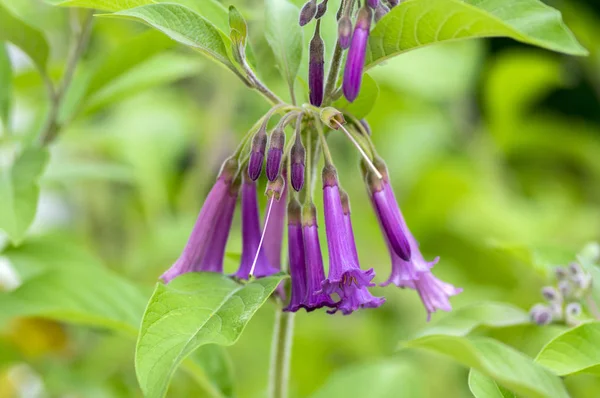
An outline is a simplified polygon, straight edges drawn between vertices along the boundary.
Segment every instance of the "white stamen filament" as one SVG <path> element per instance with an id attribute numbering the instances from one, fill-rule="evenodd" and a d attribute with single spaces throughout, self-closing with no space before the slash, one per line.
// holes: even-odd
<path id="1" fill-rule="evenodd" d="M 266 231 L 270 217 L 271 210 L 274 202 L 276 201 L 273 195 L 269 200 L 270 201 L 265 220 L 265 222 L 259 243 L 253 262 L 249 275 L 251 277 L 253 276 L 256 265 L 258 258 L 264 239 Z"/>
<path id="2" fill-rule="evenodd" d="M 369 157 L 359 144 L 350 133 L 338 120 L 332 119 L 344 132 L 358 150 L 369 166 L 376 175 L 378 179 L 382 179 L 383 177 L 381 173 L 377 169 L 370 159 Z"/>

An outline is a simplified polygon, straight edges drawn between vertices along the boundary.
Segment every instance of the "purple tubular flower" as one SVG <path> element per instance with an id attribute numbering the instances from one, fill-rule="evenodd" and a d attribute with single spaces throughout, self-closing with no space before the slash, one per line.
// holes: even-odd
<path id="1" fill-rule="evenodd" d="M 373 173 L 369 173 L 369 187 L 376 214 L 388 242 L 393 251 L 404 261 L 409 261 L 411 256 L 411 246 L 406 236 L 407 230 L 398 206 L 395 200 L 391 186 L 385 180 L 379 180 Z"/>
<path id="2" fill-rule="evenodd" d="M 248 173 L 251 179 L 255 181 L 259 178 L 262 171 L 263 164 L 267 141 L 267 137 L 265 129 L 262 126 L 253 138 L 252 143 L 252 147 L 249 161 L 248 166 Z"/>
<path id="3" fill-rule="evenodd" d="M 449 301 L 449 297 L 456 295 L 462 292 L 462 288 L 457 288 L 436 278 L 431 272 L 427 272 L 420 274 L 419 279 L 414 281 L 415 287 L 425 307 L 428 314 L 427 321 L 430 321 L 432 313 L 436 312 L 438 309 L 444 311 L 449 311 L 453 310 Z"/>
<path id="4" fill-rule="evenodd" d="M 283 153 L 283 149 L 285 144 L 285 135 L 282 129 L 276 128 L 271 135 L 270 142 L 270 146 L 268 151 L 267 160 L 266 171 L 267 177 L 270 181 L 274 181 L 280 173 L 281 163 Z"/>
<path id="5" fill-rule="evenodd" d="M 284 178 L 280 176 L 281 182 L 281 188 L 269 196 L 267 205 L 267 209 L 272 206 L 268 224 L 265 220 L 265 236 L 263 246 L 268 260 L 271 265 L 277 269 L 281 269 L 281 261 L 282 245 L 285 220 L 287 209 L 287 186 L 285 185 Z"/>
<path id="6" fill-rule="evenodd" d="M 310 102 L 313 106 L 320 107 L 323 101 L 324 73 L 324 44 L 320 36 L 320 23 L 317 23 L 314 35 L 310 42 L 309 63 L 309 92 Z"/>
<path id="7" fill-rule="evenodd" d="M 353 102 L 358 96 L 360 89 L 365 61 L 366 48 L 370 31 L 370 27 L 372 16 L 371 10 L 367 7 L 363 7 L 359 12 L 357 20 L 345 65 L 343 84 L 343 92 L 346 98 L 349 102 Z"/>
<path id="8" fill-rule="evenodd" d="M 375 10 L 374 17 L 375 22 L 379 22 L 390 10 L 389 7 L 382 3 L 379 3 Z"/>
<path id="9" fill-rule="evenodd" d="M 380 3 L 379 0 L 367 0 L 367 4 L 370 8 L 374 9 L 378 7 L 379 3 Z"/>
<path id="10" fill-rule="evenodd" d="M 329 249 L 330 263 L 328 278 L 322 284 L 322 291 L 327 294 L 337 293 L 341 299 L 354 293 L 354 289 L 366 286 L 375 286 L 371 281 L 375 275 L 372 268 L 367 271 L 361 270 L 355 253 L 354 240 L 346 226 L 335 169 L 331 166 L 326 166 L 323 170 L 325 219 L 327 240 Z"/>
<path id="11" fill-rule="evenodd" d="M 307 312 L 309 312 L 324 307 L 336 308 L 336 304 L 329 295 L 321 291 L 321 285 L 325 279 L 323 261 L 318 232 L 316 209 L 311 203 L 310 207 L 305 208 L 304 214 L 302 222 L 306 270 L 307 281 L 306 290 L 306 296 L 304 306 Z"/>
<path id="12" fill-rule="evenodd" d="M 259 246 L 262 231 L 260 226 L 256 182 L 252 181 L 248 176 L 244 176 L 242 186 L 242 251 L 241 262 L 238 270 L 233 276 L 242 279 L 249 279 L 252 268 Z M 254 271 L 252 276 L 259 277 L 265 277 L 277 273 L 278 269 L 274 268 L 270 263 L 265 253 L 264 247 L 260 247 Z"/>
<path id="13" fill-rule="evenodd" d="M 292 286 L 291 291 L 291 299 L 284 311 L 297 312 L 300 308 L 304 307 L 304 303 L 306 296 L 307 278 L 305 260 L 305 253 L 302 229 L 301 216 L 301 208 L 299 203 L 295 198 L 288 204 L 288 250 L 289 266 Z"/>
<path id="14" fill-rule="evenodd" d="M 160 278 L 166 283 L 183 273 L 207 271 L 223 273 L 223 259 L 227 240 L 235 207 L 239 185 L 232 180 L 237 168 L 237 161 L 229 158 L 224 164 L 217 180 L 207 197 L 197 219 L 191 234 L 181 255 L 176 261 Z"/>
<path id="15" fill-rule="evenodd" d="M 339 46 L 343 49 L 348 49 L 350 46 L 352 34 L 352 24 L 351 20 L 348 16 L 344 16 L 339 19 L 338 26 L 338 42 Z"/>

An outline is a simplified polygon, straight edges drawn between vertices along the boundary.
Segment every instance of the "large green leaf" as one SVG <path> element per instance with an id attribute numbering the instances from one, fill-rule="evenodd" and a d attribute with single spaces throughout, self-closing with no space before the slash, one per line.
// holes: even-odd
<path id="1" fill-rule="evenodd" d="M 573 55 L 586 55 L 587 51 L 581 46 L 563 22 L 560 12 L 536 0 L 409 0 L 396 7 L 379 21 L 370 36 L 366 64 L 367 68 L 373 67 L 389 58 L 407 51 L 440 42 L 471 38 L 496 37 L 508 37 L 522 42 Z"/>
<path id="2" fill-rule="evenodd" d="M 422 397 L 422 381 L 414 367 L 407 363 L 389 360 L 389 361 L 367 364 L 363 364 L 346 367 L 333 374 L 317 392 L 309 397 L 313 398 L 346 397 L 394 398 L 399 397 Z"/>
<path id="3" fill-rule="evenodd" d="M 481 337 L 460 337 L 437 335 L 432 335 L 409 341 L 404 344 L 405 347 L 421 348 L 447 355 L 462 364 L 473 368 L 492 378 L 500 384 L 518 394 L 526 397 L 547 398 L 567 398 L 568 395 L 560 378 L 536 363 L 530 358 L 510 347 L 492 339 Z"/>
<path id="4" fill-rule="evenodd" d="M 302 58 L 303 48 L 303 39 L 302 30 L 298 24 L 299 10 L 296 6 L 286 0 L 265 0 L 265 32 L 266 38 L 275 56 L 279 68 L 282 75 L 287 82 L 291 92 L 294 90 L 294 83 L 296 79 Z"/>
<path id="5" fill-rule="evenodd" d="M 12 84 L 12 67 L 10 59 L 7 52 L 5 44 L 0 41 L 0 86 L 3 90 L 0 90 L 0 120 L 5 126 L 9 126 L 9 118 L 11 102 Z"/>
<path id="6" fill-rule="evenodd" d="M 40 193 L 38 182 L 48 160 L 48 153 L 44 148 L 30 147 L 21 153 L 12 165 L 0 170 L 0 229 L 4 230 L 14 243 L 20 243 L 36 214 L 38 198 Z"/>
<path id="7" fill-rule="evenodd" d="M 234 396 L 233 364 L 230 357 L 224 347 L 214 344 L 209 344 L 200 347 L 191 355 L 186 362 L 188 372 L 194 377 L 200 377 L 205 380 L 200 380 L 202 385 L 206 387 L 211 386 L 215 392 L 215 396 L 222 396 L 230 397 Z M 203 371 L 195 374 L 189 371 L 192 365 L 198 366 Z"/>
<path id="8" fill-rule="evenodd" d="M 547 344 L 540 352 L 535 360 L 540 364 L 562 376 L 580 372 L 589 373 L 600 374 L 600 322 L 594 322 L 590 323 L 585 323 L 558 336 Z"/>
<path id="9" fill-rule="evenodd" d="M 373 78 L 368 74 L 364 74 L 363 81 L 359 95 L 351 104 L 343 96 L 334 103 L 333 106 L 340 110 L 347 112 L 355 116 L 356 118 L 361 119 L 368 115 L 374 107 L 379 95 L 379 87 Z"/>
<path id="10" fill-rule="evenodd" d="M 463 307 L 453 311 L 442 319 L 418 333 L 418 336 L 423 336 L 439 334 L 459 336 L 465 336 L 477 328 L 482 327 L 505 327 L 526 324 L 530 322 L 528 313 L 516 307 L 506 304 L 489 302 L 487 303 L 478 303 Z"/>
<path id="11" fill-rule="evenodd" d="M 30 279 L 14 291 L 0 295 L 0 325 L 15 317 L 28 316 L 36 316 L 54 319 L 66 322 L 107 328 L 124 332 L 130 335 L 135 335 L 143 312 L 145 297 L 135 286 L 109 271 L 99 267 L 79 264 L 79 267 L 62 267 L 50 269 Z"/>
<path id="12" fill-rule="evenodd" d="M 43 34 L 30 26 L 16 17 L 10 12 L 0 2 L 0 41 L 8 41 L 18 47 L 29 56 L 38 69 L 43 72 L 45 71 L 49 53 L 49 48 L 46 40 Z"/>
<path id="13" fill-rule="evenodd" d="M 152 4 L 105 15 L 109 17 L 115 17 L 135 20 L 143 22 L 164 33 L 176 41 L 201 52 L 213 59 L 223 64 L 232 70 L 236 71 L 231 60 L 230 52 L 231 42 L 228 36 L 215 27 L 211 22 L 187 7 L 175 4 L 161 3 L 163 4 Z"/>
<path id="14" fill-rule="evenodd" d="M 469 373 L 468 383 L 471 391 L 475 398 L 516 398 L 516 395 L 510 391 L 499 385 L 492 379 L 478 371 L 472 368 Z"/>
<path id="15" fill-rule="evenodd" d="M 280 275 L 259 279 L 242 286 L 224 275 L 212 273 L 188 273 L 177 278 L 168 284 L 158 283 L 145 312 L 136 349 L 136 371 L 140 385 L 146 397 L 162 397 L 166 392 L 171 377 L 182 360 L 199 347 L 206 344 L 232 345 L 236 342 L 248 322 L 254 314 L 264 303 L 284 277 Z"/>

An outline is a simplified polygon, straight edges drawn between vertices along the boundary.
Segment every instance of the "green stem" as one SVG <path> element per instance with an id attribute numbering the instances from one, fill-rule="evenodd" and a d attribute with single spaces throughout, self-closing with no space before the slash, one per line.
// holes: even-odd
<path id="1" fill-rule="evenodd" d="M 333 160 L 328 146 L 326 140 L 321 122 L 319 118 L 315 117 L 315 123 L 321 144 L 324 156 L 325 164 L 328 165 L 333 165 Z"/>
<path id="2" fill-rule="evenodd" d="M 294 316 L 292 312 L 283 312 L 280 306 L 277 307 L 275 321 L 272 344 L 269 389 L 269 398 L 287 398 L 288 394 L 288 385 L 290 369 Z"/>
<path id="3" fill-rule="evenodd" d="M 42 145 L 48 145 L 55 139 L 62 126 L 59 126 L 58 118 L 60 109 L 65 96 L 72 82 L 77 65 L 86 48 L 90 38 L 93 23 L 93 10 L 90 10 L 87 14 L 83 23 L 78 31 L 74 29 L 74 38 L 73 45 L 70 50 L 65 69 L 60 83 L 57 89 L 54 89 L 50 81 L 45 82 L 48 88 L 51 103 L 49 112 L 45 123 L 39 136 Z M 77 10 L 73 10 L 71 14 L 72 22 L 75 20 Z M 72 26 L 77 26 L 74 22 Z"/>
<path id="4" fill-rule="evenodd" d="M 241 65 L 244 71 L 247 75 L 253 87 L 254 87 L 266 98 L 273 104 L 282 104 L 285 102 L 280 98 L 267 87 L 256 75 L 252 69 L 249 65 L 244 57 L 242 60 Z M 296 102 L 292 96 L 294 106 Z"/>

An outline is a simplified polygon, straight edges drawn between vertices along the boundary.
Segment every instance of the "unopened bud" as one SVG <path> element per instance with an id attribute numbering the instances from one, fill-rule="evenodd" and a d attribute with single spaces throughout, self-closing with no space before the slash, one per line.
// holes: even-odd
<path id="1" fill-rule="evenodd" d="M 566 268 L 562 267 L 556 267 L 554 270 L 555 275 L 558 280 L 562 280 L 567 278 L 568 276 L 568 272 Z"/>
<path id="2" fill-rule="evenodd" d="M 310 0 L 305 3 L 300 12 L 299 22 L 300 26 L 303 26 L 309 23 L 315 16 L 317 11 L 317 7 L 316 0 Z"/>
<path id="3" fill-rule="evenodd" d="M 387 3 L 390 9 L 395 7 L 396 6 L 400 3 L 400 0 L 387 0 Z"/>
<path id="4" fill-rule="evenodd" d="M 375 10 L 374 17 L 375 22 L 377 22 L 387 14 L 390 10 L 385 4 L 381 3 L 380 3 Z"/>
<path id="5" fill-rule="evenodd" d="M 560 301 L 562 298 L 560 294 L 554 287 L 549 286 L 542 288 L 542 295 L 548 302 Z"/>
<path id="6" fill-rule="evenodd" d="M 321 110 L 320 117 L 322 122 L 327 126 L 332 129 L 337 130 L 339 129 L 339 125 L 345 124 L 345 120 L 343 114 L 335 108 L 331 107 L 326 107 Z"/>
<path id="7" fill-rule="evenodd" d="M 338 183 L 337 172 L 334 166 L 330 165 L 326 165 L 323 169 L 322 173 L 323 187 L 330 186 L 338 186 Z"/>
<path id="8" fill-rule="evenodd" d="M 582 312 L 582 308 L 580 304 L 575 302 L 574 302 L 567 304 L 565 311 L 567 315 L 576 317 L 580 315 Z"/>
<path id="9" fill-rule="evenodd" d="M 276 179 L 267 183 L 266 194 L 268 198 L 274 197 L 276 201 L 279 201 L 282 195 L 285 188 L 285 180 L 280 174 Z"/>
<path id="10" fill-rule="evenodd" d="M 219 178 L 223 178 L 228 183 L 232 181 L 237 171 L 238 167 L 238 161 L 236 157 L 233 156 L 226 159 L 223 163 L 220 170 L 219 175 L 218 173 Z"/>
<path id="11" fill-rule="evenodd" d="M 250 157 L 248 165 L 248 171 L 249 177 L 253 180 L 257 180 L 260 176 L 262 170 L 267 142 L 267 138 L 266 131 L 262 128 L 258 131 L 253 138 Z"/>
<path id="12" fill-rule="evenodd" d="M 317 10 L 315 17 L 315 19 L 319 19 L 324 16 L 327 11 L 328 0 L 324 0 L 318 5 Z"/>
<path id="13" fill-rule="evenodd" d="M 572 293 L 572 288 L 571 283 L 567 280 L 561 280 L 558 284 L 558 289 L 561 295 L 565 298 L 569 297 Z"/>
<path id="14" fill-rule="evenodd" d="M 542 326 L 552 323 L 552 314 L 551 310 L 547 307 L 541 304 L 537 304 L 531 309 L 530 314 L 531 320 L 538 325 Z"/>
<path id="15" fill-rule="evenodd" d="M 342 49 L 347 49 L 350 47 L 352 34 L 352 22 L 349 16 L 344 15 L 339 19 L 338 24 L 338 43 Z"/>
<path id="16" fill-rule="evenodd" d="M 304 183 L 305 175 L 305 149 L 302 144 L 301 140 L 298 139 L 294 144 L 291 149 L 290 155 L 291 157 L 291 184 L 295 191 L 300 191 L 302 188 Z"/>
<path id="17" fill-rule="evenodd" d="M 309 92 L 310 102 L 312 106 L 320 107 L 323 101 L 324 89 L 324 43 L 320 36 L 319 27 L 318 23 L 313 37 L 311 40 L 309 48 L 310 49 L 309 56 Z"/>
<path id="18" fill-rule="evenodd" d="M 374 9 L 377 8 L 380 3 L 380 1 L 378 0 L 367 0 L 367 5 L 370 7 Z"/>
<path id="19" fill-rule="evenodd" d="M 574 263 L 569 264 L 568 268 L 570 273 L 572 276 L 576 276 L 582 273 L 582 269 L 580 265 L 578 263 L 572 262 Z"/>
<path id="20" fill-rule="evenodd" d="M 273 181 L 277 178 L 280 173 L 281 163 L 285 141 L 285 135 L 282 128 L 276 128 L 271 135 L 267 157 L 266 174 L 269 181 Z"/>

